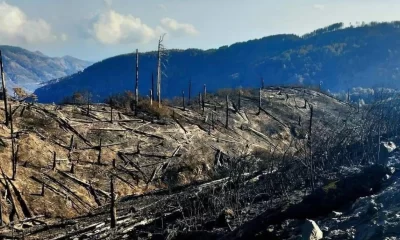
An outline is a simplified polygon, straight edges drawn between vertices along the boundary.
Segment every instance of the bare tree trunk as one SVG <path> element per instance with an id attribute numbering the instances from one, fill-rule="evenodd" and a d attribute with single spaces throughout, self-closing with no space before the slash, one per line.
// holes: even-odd
<path id="1" fill-rule="evenodd" d="M 316 190 L 315 189 L 314 174 L 314 164 L 312 148 L 312 129 L 313 111 L 313 107 L 314 106 L 310 105 L 310 112 L 309 129 L 308 144 L 309 150 L 310 168 L 310 182 L 312 191 Z"/>
<path id="2" fill-rule="evenodd" d="M 113 101 L 111 98 L 110 107 L 110 123 L 113 123 Z"/>
<path id="3" fill-rule="evenodd" d="M 68 154 L 68 158 L 70 162 L 71 160 L 71 154 L 73 150 L 74 146 L 74 135 L 71 135 L 69 149 Z"/>
<path id="4" fill-rule="evenodd" d="M 2 79 L 2 86 L 3 96 L 5 116 L 5 123 L 7 127 L 9 124 L 8 104 L 7 101 L 7 90 L 5 84 L 5 75 L 3 65 L 2 54 L 0 49 L 0 72 Z"/>
<path id="5" fill-rule="evenodd" d="M 350 89 L 348 89 L 347 94 L 347 103 L 350 103 Z"/>
<path id="6" fill-rule="evenodd" d="M 43 181 L 41 184 L 41 194 L 39 195 L 44 196 L 45 194 L 45 185 Z"/>
<path id="7" fill-rule="evenodd" d="M 259 92 L 259 99 L 258 110 L 258 114 L 262 113 L 261 112 L 261 105 L 262 101 L 261 94 L 262 92 L 260 91 L 262 91 L 260 87 Z"/>
<path id="8" fill-rule="evenodd" d="M 152 106 L 153 102 L 153 92 L 151 88 L 150 90 L 150 106 Z"/>
<path id="9" fill-rule="evenodd" d="M 185 98 L 184 91 L 182 91 L 182 101 L 183 111 L 187 110 L 185 108 Z"/>
<path id="10" fill-rule="evenodd" d="M 199 93 L 199 107 L 201 107 L 202 103 L 202 96 L 200 91 Z"/>
<path id="11" fill-rule="evenodd" d="M 206 94 L 206 84 L 204 84 L 203 89 L 202 105 L 202 111 L 204 115 L 205 112 L 205 108 Z"/>
<path id="12" fill-rule="evenodd" d="M 12 160 L 11 158 L 12 164 L 12 180 L 15 180 L 16 174 L 16 164 L 15 147 L 15 141 L 14 134 L 13 123 L 13 119 L 12 114 L 9 115 L 9 116 L 11 131 L 11 142 Z M 11 113 L 12 113 L 11 103 L 9 106 L 9 113 Z"/>
<path id="13" fill-rule="evenodd" d="M 99 150 L 98 154 L 97 163 L 99 165 L 101 164 L 102 152 L 102 140 L 100 137 L 99 144 Z"/>
<path id="14" fill-rule="evenodd" d="M 154 94 L 153 96 L 154 92 L 154 73 L 152 73 L 151 86 L 151 90 L 152 96 L 151 97 L 152 99 L 150 100 L 154 101 L 155 99 L 154 98 Z"/>
<path id="15" fill-rule="evenodd" d="M 239 89 L 238 96 L 238 111 L 240 111 L 241 107 L 241 89 Z"/>
<path id="16" fill-rule="evenodd" d="M 214 131 L 214 112 L 211 112 L 211 122 L 212 128 Z"/>
<path id="17" fill-rule="evenodd" d="M 158 47 L 157 67 L 157 90 L 158 106 L 160 109 L 161 105 L 161 78 L 162 74 L 161 67 L 161 58 L 163 49 L 162 45 L 163 37 L 165 36 L 161 36 L 159 40 Z"/>
<path id="18" fill-rule="evenodd" d="M 378 129 L 378 149 L 377 162 L 376 161 L 377 165 L 380 161 L 380 157 L 381 143 L 381 127 L 379 124 Z"/>
<path id="19" fill-rule="evenodd" d="M 3 226 L 3 221 L 2 214 L 3 212 L 1 200 L 2 196 L 1 192 L 0 195 L 0 226 Z"/>
<path id="20" fill-rule="evenodd" d="M 229 107 L 228 103 L 229 99 L 228 100 L 228 95 L 226 95 L 226 118 L 225 127 L 228 128 L 229 126 L 229 120 L 228 122 L 229 118 Z"/>
<path id="21" fill-rule="evenodd" d="M 161 105 L 161 101 L 160 90 L 161 74 L 161 58 L 160 47 L 159 45 L 158 54 L 158 59 L 157 76 L 157 96 L 158 106 L 160 109 Z"/>
<path id="22" fill-rule="evenodd" d="M 139 76 L 139 56 L 138 49 L 136 49 L 136 76 L 135 93 L 135 115 L 136 117 L 138 112 L 137 110 L 139 98 L 138 86 Z"/>
<path id="23" fill-rule="evenodd" d="M 264 79 L 265 78 L 261 77 L 261 89 L 264 89 L 265 85 L 264 84 Z"/>
<path id="24" fill-rule="evenodd" d="M 87 93 L 87 116 L 89 116 L 90 112 L 90 96 L 88 95 L 90 95 L 88 91 Z"/>
<path id="25" fill-rule="evenodd" d="M 188 97 L 188 105 L 192 104 L 191 103 L 191 96 L 192 82 L 191 77 L 189 81 Z"/>
<path id="26" fill-rule="evenodd" d="M 110 182 L 111 201 L 110 209 L 111 221 L 111 228 L 115 228 L 116 226 L 116 222 L 117 218 L 116 213 L 115 198 L 114 181 L 114 177 L 115 176 L 111 175 Z"/>
<path id="27" fill-rule="evenodd" d="M 71 165 L 70 172 L 71 174 L 75 174 L 75 165 L 73 162 Z"/>
<path id="28" fill-rule="evenodd" d="M 56 171 L 56 152 L 54 152 L 53 155 L 53 163 L 52 170 L 55 171 Z"/>

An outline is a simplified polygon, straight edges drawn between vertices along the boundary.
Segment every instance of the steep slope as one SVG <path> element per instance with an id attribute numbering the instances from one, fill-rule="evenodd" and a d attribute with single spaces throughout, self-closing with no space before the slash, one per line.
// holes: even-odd
<path id="1" fill-rule="evenodd" d="M 24 88 L 29 91 L 33 91 L 44 83 L 52 79 L 58 78 L 73 74 L 80 71 L 92 64 L 92 63 L 74 58 L 70 56 L 66 56 L 59 58 L 55 58 L 49 57 L 38 51 L 34 52 L 29 51 L 22 48 L 10 46 L 6 46 L 2 45 L 0 49 L 2 51 L 6 76 L 8 84 L 8 89 L 17 86 Z"/>
<path id="2" fill-rule="evenodd" d="M 165 66 L 165 74 L 162 81 L 162 96 L 167 97 L 179 96 L 182 90 L 187 91 L 189 79 L 193 81 L 192 94 L 201 91 L 203 84 L 207 84 L 207 88 L 212 91 L 220 88 L 231 87 L 260 87 L 260 77 L 264 78 L 266 84 L 305 84 L 319 85 L 322 81 L 322 87 L 333 91 L 344 90 L 353 87 L 399 87 L 400 73 L 398 69 L 400 49 L 400 22 L 393 23 L 375 23 L 358 27 L 343 28 L 341 24 L 336 24 L 316 31 L 301 37 L 294 35 L 278 35 L 222 47 L 205 51 L 196 49 L 180 50 L 170 50 Z M 97 63 L 81 72 L 65 78 L 58 79 L 35 91 L 41 102 L 58 102 L 75 91 L 82 90 L 90 90 L 97 100 L 101 100 L 113 93 L 134 89 L 135 57 L 133 53 L 110 58 Z M 140 75 L 139 90 L 141 95 L 147 95 L 151 84 L 151 76 L 156 70 L 156 52 L 140 53 Z"/>
<path id="3" fill-rule="evenodd" d="M 131 111 L 121 108 L 111 110 L 109 105 L 104 104 L 92 105 L 88 115 L 85 106 L 70 105 L 60 106 L 12 102 L 15 141 L 17 145 L 17 169 L 15 181 L 0 179 L 0 193 L 8 192 L 6 199 L 0 198 L 2 206 L 2 218 L 6 225 L 14 219 L 19 236 L 28 239 L 52 239 L 56 236 L 73 230 L 62 226 L 74 222 L 83 227 L 108 216 L 102 211 L 108 208 L 109 198 L 109 178 L 115 176 L 118 201 L 128 200 L 144 193 L 154 193 L 153 190 L 167 190 L 159 198 L 165 199 L 169 189 L 176 186 L 184 186 L 198 181 L 202 183 L 218 177 L 219 172 L 223 173 L 233 159 L 256 153 L 255 170 L 274 168 L 274 162 L 300 151 L 304 138 L 300 136 L 302 131 L 306 131 L 310 108 L 302 105 L 305 100 L 314 105 L 314 130 L 321 132 L 333 129 L 345 119 L 353 120 L 358 116 L 350 106 L 322 93 L 300 88 L 270 88 L 262 90 L 262 111 L 258 112 L 258 91 L 242 92 L 241 109 L 237 110 L 237 96 L 231 91 L 228 109 L 229 114 L 228 129 L 225 125 L 226 109 L 220 96 L 208 95 L 203 112 L 195 103 L 183 110 L 179 105 L 163 106 L 163 116 L 159 119 L 151 116 L 149 111 L 140 111 L 136 117 Z M 11 148 L 10 129 L 1 123 L 0 138 L 4 144 L 0 145 L 0 169 L 11 178 Z M 142 204 L 118 203 L 118 215 L 129 214 L 132 209 L 153 204 L 160 201 L 156 195 L 150 195 L 150 203 L 144 197 Z M 22 222 L 33 216 L 41 220 L 33 222 L 38 226 L 24 225 L 27 229 L 21 229 Z M 1 236 L 14 234 L 12 225 L 8 225 L 0 229 Z M 63 220 L 91 213 L 91 217 L 80 222 L 79 218 L 69 221 Z M 63 219 L 58 226 L 47 226 L 59 218 Z M 7 183 L 16 185 L 13 191 L 6 191 Z M 30 213 L 24 212 L 20 205 L 24 201 Z M 37 236 L 49 230 L 51 236 Z M 15 197 L 18 191 L 23 197 Z M 164 210 L 169 211 L 170 206 L 165 206 Z M 4 115 L 0 114 L 0 122 Z"/>

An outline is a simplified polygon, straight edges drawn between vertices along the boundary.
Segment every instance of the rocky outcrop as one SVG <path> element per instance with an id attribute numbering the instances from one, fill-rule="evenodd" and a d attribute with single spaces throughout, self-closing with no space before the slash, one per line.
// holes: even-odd
<path id="1" fill-rule="evenodd" d="M 305 223 L 303 224 L 302 231 L 302 240 L 319 240 L 323 238 L 323 234 L 322 232 L 316 223 L 312 220 L 306 219 Z"/>
<path id="2" fill-rule="evenodd" d="M 393 174 L 393 169 L 380 165 L 374 165 L 364 168 L 361 172 L 333 182 L 317 190 L 310 195 L 304 198 L 302 202 L 279 209 L 271 211 L 267 211 L 261 214 L 254 219 L 244 224 L 232 232 L 226 235 L 223 239 L 252 239 L 257 235 L 263 234 L 269 225 L 280 225 L 285 221 L 289 219 L 299 219 L 316 218 L 328 215 L 333 211 L 355 201 L 360 198 L 372 195 L 380 191 L 391 174 Z"/>
<path id="3" fill-rule="evenodd" d="M 379 150 L 379 160 L 386 163 L 387 159 L 390 157 L 391 153 L 393 153 L 396 149 L 397 147 L 395 143 L 390 141 L 386 142 L 381 142 L 381 144 Z"/>

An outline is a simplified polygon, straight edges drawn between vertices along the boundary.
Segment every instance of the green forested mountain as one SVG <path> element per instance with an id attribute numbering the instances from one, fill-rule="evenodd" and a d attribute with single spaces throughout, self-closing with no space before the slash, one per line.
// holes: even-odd
<path id="1" fill-rule="evenodd" d="M 165 64 L 166 68 L 162 83 L 162 96 L 169 97 L 180 95 L 182 90 L 187 91 L 189 78 L 193 83 L 193 95 L 201 90 L 203 84 L 207 84 L 207 88 L 212 91 L 220 88 L 231 87 L 260 87 L 260 78 L 264 78 L 266 84 L 309 84 L 318 85 L 322 81 L 322 87 L 326 90 L 336 91 L 356 87 L 398 87 L 400 82 L 400 21 L 391 23 L 373 23 L 357 27 L 351 27 L 343 28 L 343 24 L 338 23 L 302 36 L 298 36 L 291 34 L 277 35 L 221 47 L 217 49 L 203 50 L 194 49 L 182 50 L 170 50 Z M 101 100 L 111 94 L 128 90 L 133 90 L 135 75 L 135 55 L 131 53 L 106 59 L 91 66 L 83 71 L 70 76 L 52 81 L 47 85 L 35 90 L 41 102 L 58 102 L 75 91 L 84 90 L 90 90 L 97 100 Z M 151 76 L 156 70 L 156 52 L 140 53 L 140 71 L 139 90 L 141 95 L 147 95 L 151 84 Z"/>

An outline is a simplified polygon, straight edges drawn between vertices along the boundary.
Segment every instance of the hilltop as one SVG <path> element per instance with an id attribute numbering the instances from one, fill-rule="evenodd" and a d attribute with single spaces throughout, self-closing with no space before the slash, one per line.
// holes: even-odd
<path id="1" fill-rule="evenodd" d="M 7 87 L 10 89 L 14 87 L 21 87 L 28 91 L 32 92 L 37 88 L 41 86 L 48 81 L 53 79 L 67 76 L 75 73 L 81 71 L 93 63 L 68 56 L 60 57 L 49 57 L 38 51 L 32 52 L 19 47 L 0 45 L 0 50 L 2 51 L 3 61 L 7 83 Z"/>
<path id="2" fill-rule="evenodd" d="M 302 36 L 287 34 L 271 36 L 209 50 L 190 49 L 184 50 L 168 50 L 168 56 L 165 60 L 165 68 L 162 83 L 162 97 L 169 98 L 180 95 L 182 90 L 187 91 L 190 79 L 192 79 L 192 93 L 200 92 L 204 83 L 210 92 L 223 88 L 252 87 L 260 87 L 262 77 L 267 85 L 322 85 L 323 90 L 334 92 L 355 87 L 373 88 L 378 87 L 388 87 L 397 88 L 400 76 L 398 71 L 400 46 L 399 41 L 400 33 L 399 22 L 392 23 L 376 23 L 355 27 L 343 27 L 343 24 L 334 24 Z M 122 92 L 126 90 L 133 91 L 135 75 L 135 57 L 134 53 L 130 53 L 109 58 L 94 64 L 82 72 L 52 81 L 47 85 L 36 90 L 39 100 L 44 103 L 53 102 L 61 102 L 64 97 L 72 95 L 76 91 L 91 90 L 95 101 L 102 101 L 111 94 Z M 140 53 L 139 66 L 139 89 L 140 95 L 147 95 L 151 86 L 151 75 L 156 72 L 156 52 Z"/>

